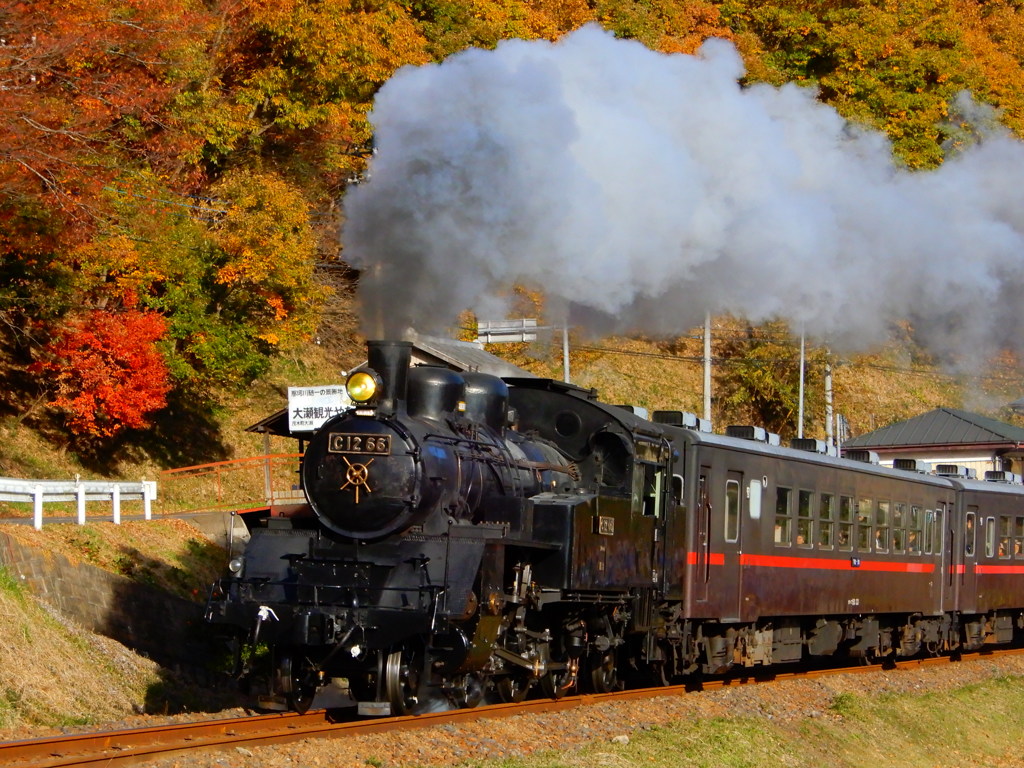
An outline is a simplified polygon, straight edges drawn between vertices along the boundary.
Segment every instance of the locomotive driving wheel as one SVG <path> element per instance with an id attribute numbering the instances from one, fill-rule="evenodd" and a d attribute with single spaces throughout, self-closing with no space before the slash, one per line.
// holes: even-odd
<path id="1" fill-rule="evenodd" d="M 419 703 L 419 692 L 423 661 L 422 654 L 407 648 L 401 648 L 388 655 L 385 665 L 385 691 L 391 705 L 392 715 L 410 715 Z"/>
<path id="2" fill-rule="evenodd" d="M 538 679 L 542 695 L 548 698 L 557 699 L 563 698 L 577 682 L 578 660 L 569 657 L 563 664 L 551 659 L 550 649 L 546 646 L 542 646 L 546 649 L 542 655 L 547 665 L 556 666 L 556 669 L 549 669 Z"/>
<path id="3" fill-rule="evenodd" d="M 315 669 L 308 663 L 289 653 L 281 656 L 277 671 L 277 687 L 285 696 L 288 706 L 297 713 L 303 714 L 309 710 L 318 686 L 318 675 Z"/>
<path id="4" fill-rule="evenodd" d="M 495 687 L 498 697 L 502 703 L 520 703 L 525 700 L 528 693 L 531 681 L 527 674 L 516 671 L 512 671 L 496 680 Z"/>
<path id="5" fill-rule="evenodd" d="M 613 651 L 609 650 L 602 653 L 593 654 L 590 659 L 591 683 L 595 693 L 609 693 L 619 689 L 619 682 L 616 664 L 616 655 Z"/>

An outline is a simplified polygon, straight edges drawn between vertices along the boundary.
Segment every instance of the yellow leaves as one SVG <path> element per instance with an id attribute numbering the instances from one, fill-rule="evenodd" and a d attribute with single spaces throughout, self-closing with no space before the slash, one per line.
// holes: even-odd
<path id="1" fill-rule="evenodd" d="M 110 236 L 99 235 L 73 249 L 70 256 L 76 266 L 81 289 L 95 301 L 106 304 L 115 303 L 125 306 L 133 306 L 137 303 L 139 292 L 147 287 L 157 276 L 145 265 L 134 241 L 123 233 Z"/>
<path id="2" fill-rule="evenodd" d="M 213 268 L 212 278 L 225 290 L 223 303 L 237 307 L 243 306 L 257 336 L 275 347 L 286 339 L 303 335 L 311 325 L 322 296 L 312 277 L 316 251 L 315 235 L 310 223 L 307 202 L 299 191 L 274 174 L 251 171 L 237 171 L 227 175 L 212 191 L 227 204 L 226 212 L 210 229 L 210 235 L 219 250 L 219 261 Z"/>

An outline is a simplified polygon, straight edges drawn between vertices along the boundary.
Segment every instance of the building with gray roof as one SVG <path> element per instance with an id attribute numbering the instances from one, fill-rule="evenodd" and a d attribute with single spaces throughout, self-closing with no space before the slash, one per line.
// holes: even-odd
<path id="1" fill-rule="evenodd" d="M 884 427 L 846 441 L 842 448 L 869 450 L 877 453 L 881 463 L 890 464 L 897 458 L 917 459 L 935 464 L 953 464 L 976 469 L 979 478 L 987 471 L 1004 471 L 1022 474 L 1022 460 L 1024 456 L 1024 428 L 966 411 L 952 408 L 938 408 L 913 418 Z"/>

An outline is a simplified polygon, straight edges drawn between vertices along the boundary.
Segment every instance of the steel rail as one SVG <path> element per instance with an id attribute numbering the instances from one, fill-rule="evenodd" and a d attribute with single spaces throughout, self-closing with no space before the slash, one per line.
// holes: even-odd
<path id="1" fill-rule="evenodd" d="M 452 723 L 568 710 L 602 703 L 683 695 L 699 690 L 710 690 L 740 685 L 812 678 L 834 674 L 867 673 L 896 668 L 915 668 L 1024 653 L 1024 649 L 1002 649 L 964 654 L 958 658 L 946 656 L 904 660 L 894 663 L 775 673 L 764 670 L 680 685 L 638 689 L 599 694 L 584 694 L 556 699 L 537 699 L 515 704 L 497 704 L 482 707 L 398 717 L 375 718 L 371 720 L 337 721 L 329 710 L 316 710 L 304 714 L 284 713 L 192 722 L 7 742 L 0 743 L 0 764 L 8 768 L 61 768 L 67 766 L 126 766 L 198 750 L 224 750 L 239 747 L 269 745 L 311 738 L 334 738 L 392 731 L 419 729 Z"/>

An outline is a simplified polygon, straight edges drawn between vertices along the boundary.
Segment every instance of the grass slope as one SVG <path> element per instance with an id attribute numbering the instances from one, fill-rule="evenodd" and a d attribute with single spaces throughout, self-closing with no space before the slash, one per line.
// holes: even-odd
<path id="1" fill-rule="evenodd" d="M 161 685 L 162 675 L 156 663 L 132 653 L 119 643 L 87 632 L 62 617 L 44 603 L 32 597 L 7 569 L 0 568 L 0 610 L 5 618 L 0 624 L 0 729 L 13 729 L 28 725 L 59 727 L 90 724 L 119 719 L 141 711 L 152 687 Z"/>

